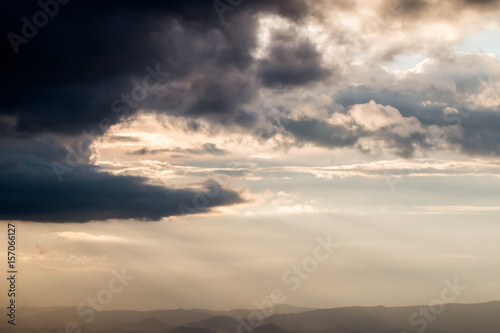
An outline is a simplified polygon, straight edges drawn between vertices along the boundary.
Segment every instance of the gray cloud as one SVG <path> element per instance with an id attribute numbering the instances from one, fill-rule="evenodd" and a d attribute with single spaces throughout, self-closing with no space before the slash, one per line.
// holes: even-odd
<path id="1" fill-rule="evenodd" d="M 338 91 L 334 99 L 347 110 L 354 105 L 368 103 L 371 99 L 380 104 L 393 106 L 405 117 L 415 117 L 424 126 L 435 125 L 447 132 L 445 138 L 449 143 L 457 145 L 464 153 L 476 155 L 499 155 L 499 138 L 494 128 L 498 128 L 500 121 L 498 110 L 500 98 L 497 88 L 499 84 L 500 64 L 496 59 L 484 54 L 455 53 L 447 57 L 429 58 L 417 73 L 411 72 L 398 78 L 393 73 L 365 71 L 355 78 L 363 81 L 355 85 L 350 85 Z M 410 140 L 399 137 L 392 138 L 393 145 L 401 147 L 414 143 L 424 148 L 433 148 L 425 143 L 425 138 L 420 135 L 415 135 Z M 461 129 L 461 135 L 457 135 L 457 131 L 448 131 L 452 126 Z M 446 109 L 455 110 L 450 113 Z M 363 79 L 362 75 L 368 79 Z"/>
<path id="2" fill-rule="evenodd" d="M 190 201 L 198 193 L 206 193 L 208 184 L 198 190 L 165 188 L 146 184 L 143 178 L 118 176 L 101 172 L 93 166 L 77 165 L 72 172 L 64 175 L 64 182 L 58 183 L 50 162 L 66 163 L 72 151 L 84 151 L 84 156 L 77 156 L 76 163 L 90 163 L 90 144 L 105 133 L 110 126 L 126 119 L 140 109 L 192 118 L 204 118 L 224 126 L 253 127 L 257 117 L 245 107 L 255 97 L 257 89 L 249 75 L 253 59 L 250 52 L 255 45 L 257 13 L 275 13 L 296 22 L 306 15 L 309 8 L 301 1 L 255 1 L 237 9 L 222 26 L 211 2 L 196 0 L 188 3 L 150 0 L 141 2 L 125 1 L 104 3 L 95 1 L 73 2 L 59 9 L 59 13 L 26 44 L 19 45 L 20 53 L 15 53 L 8 39 L 4 38 L 0 48 L 5 57 L 2 68 L 0 119 L 0 136 L 5 147 L 0 172 L 1 218 L 6 219 L 64 222 L 132 218 L 143 220 L 156 220 L 162 217 L 178 214 L 178 204 Z M 12 3 L 3 11 L 0 29 L 5 35 L 12 31 L 21 35 L 22 16 L 30 17 L 41 8 L 37 4 Z M 204 209 L 243 201 L 236 192 L 221 189 L 221 193 Z M 202 148 L 186 150 L 181 153 L 221 156 L 229 153 L 211 144 L 205 144 Z M 120 142 L 131 138 L 115 138 Z M 81 134 L 84 129 L 91 135 Z"/>
<path id="3" fill-rule="evenodd" d="M 313 44 L 307 39 L 297 40 L 296 32 L 292 31 L 281 31 L 276 33 L 273 37 L 268 57 L 260 61 L 257 71 L 257 76 L 261 79 L 264 86 L 269 87 L 275 87 L 298 86 L 319 81 L 326 78 L 332 73 L 331 69 L 324 67 L 322 63 L 322 57 Z"/>
<path id="4" fill-rule="evenodd" d="M 187 213 L 199 213 L 208 212 L 215 207 L 241 203 L 245 200 L 235 191 L 224 188 L 215 181 L 210 180 L 194 188 L 168 188 L 147 184 L 145 178 L 129 176 L 117 176 L 104 172 L 100 172 L 95 166 L 76 166 L 71 173 L 66 174 L 63 183 L 58 181 L 51 166 L 32 156 L 20 156 L 4 155 L 0 162 L 0 220 L 18 220 L 40 222 L 77 222 L 100 221 L 112 219 L 133 219 L 143 221 L 156 221 L 162 218 Z M 181 209 L 180 204 L 191 209 Z"/>
<path id="5" fill-rule="evenodd" d="M 302 119 L 304 120 L 288 121 L 283 127 L 296 138 L 299 145 L 303 142 L 312 143 L 316 145 L 329 148 L 346 147 L 351 147 L 358 141 L 360 134 L 348 130 L 343 126 L 335 126 L 316 119 Z"/>
<path id="6" fill-rule="evenodd" d="M 166 153 L 186 154 L 197 155 L 202 155 L 206 154 L 214 156 L 225 156 L 231 154 L 229 151 L 223 149 L 217 148 L 216 144 L 210 143 L 204 143 L 201 147 L 196 149 L 190 148 L 183 149 L 178 147 L 170 149 L 169 148 L 161 149 L 155 149 L 143 148 L 136 150 L 127 152 L 127 154 L 132 155 L 140 155 Z"/>
<path id="7" fill-rule="evenodd" d="M 161 70 L 171 74 L 171 80 L 188 84 L 190 89 L 160 90 L 150 92 L 145 100 L 140 103 L 142 108 L 149 108 L 168 113 L 182 113 L 194 117 L 212 117 L 217 121 L 246 123 L 250 119 L 237 120 L 248 113 L 240 106 L 255 95 L 251 84 L 239 91 L 232 88 L 235 78 L 245 81 L 246 71 L 252 63 L 251 49 L 255 46 L 256 14 L 262 12 L 277 13 L 292 20 L 298 20 L 307 14 L 307 6 L 301 1 L 255 1 L 240 7 L 228 19 L 223 27 L 211 2 L 198 0 L 187 3 L 151 0 L 142 2 L 126 1 L 107 3 L 91 1 L 70 4 L 60 9 L 60 13 L 26 45 L 20 45 L 21 53 L 15 54 L 7 38 L 0 46 L 6 57 L 3 70 L 4 79 L 0 85 L 3 98 L 0 115 L 14 118 L 14 124 L 1 135 L 16 136 L 47 132 L 72 135 L 80 133 L 82 129 L 97 127 L 101 119 L 108 118 L 115 124 L 125 115 L 111 112 L 112 101 L 124 94 L 128 94 L 148 73 L 144 68 L 161 64 Z M 28 6 L 9 4 L 6 20 L 1 20 L 0 29 L 6 34 L 11 31 L 20 32 L 22 24 L 19 18 L 41 9 L 35 4 Z M 131 114 L 138 108 L 129 108 Z M 77 25 L 86 29 L 73 29 Z"/>

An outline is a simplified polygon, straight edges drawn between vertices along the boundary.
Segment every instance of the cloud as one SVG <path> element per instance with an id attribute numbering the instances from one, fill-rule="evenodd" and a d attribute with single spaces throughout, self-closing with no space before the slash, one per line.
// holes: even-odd
<path id="1" fill-rule="evenodd" d="M 204 1 L 182 3 L 147 1 L 138 3 L 126 1 L 113 5 L 87 2 L 69 6 L 23 48 L 21 56 L 15 57 L 8 44 L 1 44 L 8 57 L 4 84 L 0 87 L 5 96 L 0 111 L 0 126 L 3 136 L 21 138 L 47 133 L 57 135 L 66 145 L 69 135 L 83 138 L 82 130 L 92 131 L 95 137 L 102 135 L 110 126 L 142 110 L 191 120 L 191 130 L 197 131 L 200 118 L 228 130 L 252 132 L 264 139 L 270 139 L 284 132 L 268 115 L 261 92 L 267 90 L 267 99 L 281 98 L 286 90 L 332 85 L 335 103 L 320 110 L 316 116 L 291 119 L 285 130 L 297 138 L 322 146 L 339 147 L 354 146 L 363 134 L 333 127 L 316 119 L 332 113 L 337 103 L 347 109 L 357 104 L 376 103 L 397 109 L 403 117 L 414 117 L 424 125 L 443 125 L 444 108 L 455 108 L 462 114 L 461 101 L 465 92 L 478 86 L 481 74 L 498 72 L 498 61 L 475 55 L 446 57 L 449 52 L 432 53 L 437 37 L 427 31 L 441 31 L 421 23 L 449 16 L 441 14 L 451 12 L 466 23 L 477 22 L 479 14 L 485 16 L 496 8 L 495 1 L 400 1 L 374 1 L 361 11 L 358 3 L 311 1 L 258 1 L 239 7 L 227 17 L 223 26 L 211 3 Z M 498 137 L 491 125 L 497 122 L 498 112 L 492 112 L 498 99 L 493 89 L 474 92 L 467 101 L 470 106 L 485 109 L 478 122 L 485 126 L 485 134 L 475 130 L 476 124 L 463 122 L 464 136 L 447 138 L 450 143 L 461 145 L 465 153 L 498 154 Z M 376 21 L 379 27 L 365 40 L 369 47 L 355 52 L 377 53 L 370 60 L 416 51 L 415 44 L 429 51 L 430 59 L 416 70 L 399 75 L 374 70 L 368 61 L 355 65 L 350 57 L 354 47 L 353 35 L 363 35 L 363 22 Z M 425 135 L 413 131 L 411 136 L 394 136 L 386 140 L 399 155 L 409 157 L 415 152 L 413 142 L 424 147 Z M 14 6 L 10 10 L 10 18 L 0 25 L 6 32 L 20 25 L 17 19 L 33 8 Z M 442 26 L 460 35 L 465 28 L 445 19 Z M 333 60 L 329 58 L 332 44 L 349 51 Z M 278 107 L 286 115 L 297 101 L 292 99 Z M 446 103 L 444 107 L 425 108 L 421 102 L 438 101 Z M 89 27 L 75 32 L 65 27 L 70 23 Z M 267 37 L 261 56 L 256 56 L 255 51 Z M 136 154 L 163 152 L 147 147 Z M 317 129 L 321 134 L 314 136 L 304 132 Z M 340 13 L 350 13 L 351 20 L 344 20 Z M 280 29 L 280 21 L 287 21 L 287 29 Z M 272 27 L 268 29 L 262 23 L 263 16 Z M 415 32 L 419 37 L 419 43 L 413 43 Z M 129 99 L 138 94 L 145 96 L 134 100 Z M 450 41 L 461 37 L 451 34 Z M 168 72 L 168 77 L 158 76 Z M 332 21 L 330 15 L 339 19 Z"/>
<path id="2" fill-rule="evenodd" d="M 414 118 L 406 119 L 402 117 L 398 110 L 391 106 L 385 106 L 377 104 L 373 100 L 366 104 L 358 104 L 352 107 L 349 114 L 355 122 L 370 131 L 376 131 L 390 126 L 406 124 L 409 126 L 415 126 L 415 124 L 411 124 L 412 120 L 417 120 Z M 404 135 L 408 133 L 401 133 Z"/>
<path id="3" fill-rule="evenodd" d="M 128 156 L 129 155 L 143 155 L 150 154 L 154 155 L 155 154 L 167 152 L 171 152 L 172 150 L 167 148 L 161 149 L 152 149 L 145 147 L 137 150 L 129 151 L 127 151 Z"/>
<path id="4" fill-rule="evenodd" d="M 141 141 L 140 138 L 133 136 L 126 136 L 116 135 L 112 135 L 107 138 L 108 141 L 113 143 L 120 142 L 118 143 L 125 142 L 125 143 L 132 142 L 139 142 Z"/>
<path id="5" fill-rule="evenodd" d="M 423 210 L 422 214 L 476 214 L 486 212 L 496 212 L 500 211 L 500 206 L 470 206 L 462 205 L 460 206 L 427 206 L 419 207 Z M 418 211 L 413 213 L 418 214 Z"/>
<path id="6" fill-rule="evenodd" d="M 417 150 L 424 151 L 435 149 L 444 149 L 452 145 L 452 140 L 458 140 L 461 135 L 460 129 L 452 126 L 446 126 L 440 127 L 436 125 L 424 126 L 415 116 L 405 117 L 395 108 L 389 105 L 381 105 L 372 100 L 364 104 L 356 104 L 349 108 L 347 114 L 334 113 L 328 118 L 318 119 L 304 118 L 296 120 L 287 120 L 284 125 L 284 129 L 294 137 L 296 146 L 307 143 L 332 149 L 348 147 L 357 148 L 364 152 L 371 153 L 381 148 L 387 148 L 395 155 L 407 158 L 413 157 Z"/>
<path id="7" fill-rule="evenodd" d="M 400 73 L 383 70 L 379 67 L 371 68 L 371 72 L 365 72 L 354 75 L 355 84 L 351 84 L 337 92 L 336 101 L 346 108 L 359 124 L 368 129 L 384 125 L 373 122 L 392 122 L 391 138 L 383 134 L 392 147 L 396 148 L 399 155 L 407 157 L 412 155 L 416 148 L 426 150 L 459 148 L 463 153 L 474 155 L 500 155 L 500 138 L 498 132 L 494 130 L 500 123 L 500 115 L 498 111 L 496 87 L 500 73 L 500 63 L 491 55 L 456 52 L 444 57 L 431 57 L 422 62 L 413 69 Z M 371 101 L 377 104 L 386 105 L 385 109 L 364 110 L 370 107 Z M 358 110 L 357 105 L 364 105 L 363 110 Z M 413 135 L 409 137 L 404 133 Z"/>
<path id="8" fill-rule="evenodd" d="M 435 177 L 458 176 L 470 176 L 499 177 L 500 171 L 500 164 L 496 161 L 478 159 L 466 161 L 454 161 L 430 159 L 395 159 L 391 160 L 379 160 L 370 162 L 338 165 L 325 167 L 278 166 L 265 168 L 257 168 L 251 171 L 256 175 L 263 174 L 276 174 L 280 173 L 287 174 L 312 174 L 319 178 L 329 179 L 351 177 L 382 178 L 396 175 L 402 177 Z"/>
<path id="9" fill-rule="evenodd" d="M 265 58 L 259 61 L 257 72 L 257 76 L 262 82 L 265 87 L 276 87 L 299 86 L 325 79 L 332 73 L 331 69 L 323 66 L 321 54 L 316 49 L 314 45 L 308 39 L 297 40 L 296 32 L 292 31 L 280 32 L 279 31 L 273 37 L 270 46 L 269 55 Z"/>
<path id="10" fill-rule="evenodd" d="M 307 205 L 297 204 L 298 205 L 290 206 L 282 206 L 278 207 L 277 212 L 277 213 L 286 214 L 310 213 L 315 213 L 316 209 L 311 206 Z"/>
<path id="11" fill-rule="evenodd" d="M 319 146 L 331 148 L 342 147 L 350 147 L 354 145 L 362 134 L 351 131 L 344 126 L 332 125 L 324 121 L 317 119 L 311 119 L 306 118 L 298 120 L 288 120 L 284 126 L 284 128 L 297 139 L 296 144 L 300 145 L 308 142 Z"/>
<path id="12" fill-rule="evenodd" d="M 228 151 L 217 147 L 216 144 L 210 143 L 205 143 L 199 148 L 194 149 L 190 148 L 185 149 L 178 147 L 174 148 L 152 149 L 146 147 L 140 149 L 126 152 L 130 155 L 140 155 L 164 153 L 168 152 L 171 153 L 184 154 L 201 155 L 224 156 L 232 154 Z"/>
<path id="13" fill-rule="evenodd" d="M 0 46 L 6 57 L 3 72 L 4 79 L 0 85 L 3 101 L 0 111 L 0 128 L 4 128 L 3 136 L 29 136 L 47 132 L 63 135 L 78 135 L 84 129 L 90 130 L 98 128 L 102 119 L 108 119 L 112 125 L 141 109 L 149 109 L 170 114 L 212 118 L 221 123 L 247 125 L 253 123 L 252 116 L 243 106 L 256 94 L 247 71 L 253 62 L 251 51 L 255 45 L 256 31 L 256 18 L 259 13 L 276 13 L 291 20 L 298 20 L 308 14 L 308 7 L 303 1 L 289 0 L 254 1 L 239 8 L 221 25 L 212 2 L 198 0 L 187 3 L 149 0 L 140 2 L 125 1 L 108 4 L 92 1 L 64 6 L 45 28 L 26 44 L 20 45 L 20 53 L 16 55 L 7 39 Z M 20 18 L 41 9 L 34 3 L 30 6 L 11 5 L 8 10 L 9 14 L 0 24 L 1 31 L 6 33 L 13 31 L 20 34 L 22 25 Z M 87 28 L 76 30 L 67 28 L 81 25 Z M 168 77 L 158 73 L 168 73 Z"/>
<path id="14" fill-rule="evenodd" d="M 91 241 L 108 242 L 112 242 L 121 240 L 121 238 L 115 236 L 103 235 L 94 235 L 89 233 L 83 232 L 74 232 L 67 231 L 63 232 L 56 232 L 59 237 L 71 240 L 84 241 Z"/>
<path id="15" fill-rule="evenodd" d="M 192 214 L 209 212 L 215 207 L 241 203 L 245 200 L 235 191 L 224 188 L 218 183 L 212 180 L 189 187 L 168 188 L 155 185 L 149 185 L 144 177 L 119 176 L 104 172 L 100 172 L 98 167 L 81 165 L 74 167 L 72 172 L 64 174 L 64 182 L 59 182 L 51 165 L 33 156 L 17 156 L 12 159 L 5 157 L 0 160 L 0 220 L 18 220 L 38 222 L 77 222 L 100 221 L 112 219 L 134 219 L 144 221 L 157 221 L 165 217 L 188 213 Z"/>

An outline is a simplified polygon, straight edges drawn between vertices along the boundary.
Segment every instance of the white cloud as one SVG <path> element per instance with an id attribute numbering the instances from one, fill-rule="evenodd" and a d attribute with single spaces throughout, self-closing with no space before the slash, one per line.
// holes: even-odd
<path id="1" fill-rule="evenodd" d="M 297 204 L 298 205 L 290 206 L 282 206 L 278 207 L 277 212 L 277 213 L 286 214 L 307 213 L 313 213 L 317 212 L 317 210 L 311 206 L 307 205 Z"/>
<path id="2" fill-rule="evenodd" d="M 500 206 L 476 206 L 459 205 L 455 206 L 424 206 L 418 207 L 423 210 L 419 212 L 411 212 L 407 214 L 413 215 L 417 215 L 422 214 L 422 215 L 445 214 L 475 214 L 487 212 L 495 212 L 500 211 Z"/>
<path id="3" fill-rule="evenodd" d="M 56 232 L 59 237 L 68 239 L 72 240 L 89 241 L 109 242 L 118 241 L 122 239 L 120 238 L 115 236 L 105 235 L 95 235 L 84 232 L 74 232 L 67 231 L 63 232 Z"/>
<path id="4" fill-rule="evenodd" d="M 403 123 L 405 120 L 397 109 L 391 106 L 385 106 L 378 104 L 373 100 L 365 104 L 360 104 L 353 106 L 349 113 L 355 122 L 370 131 L 375 131 L 388 126 Z"/>

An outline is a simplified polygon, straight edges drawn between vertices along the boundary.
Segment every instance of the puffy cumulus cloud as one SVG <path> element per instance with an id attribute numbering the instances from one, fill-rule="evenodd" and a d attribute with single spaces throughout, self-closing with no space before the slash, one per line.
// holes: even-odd
<path id="1" fill-rule="evenodd" d="M 430 131 L 423 126 L 419 120 L 414 117 L 403 117 L 398 110 L 391 106 L 385 106 L 377 104 L 373 100 L 368 103 L 356 105 L 351 108 L 348 113 L 356 124 L 373 133 L 376 138 L 387 143 L 389 147 L 397 149 L 395 154 L 406 157 L 410 157 L 414 154 L 416 146 L 424 147 L 434 145 L 433 139 L 438 133 Z M 367 149 L 361 145 L 362 150 L 371 150 L 369 146 Z"/>
<path id="2" fill-rule="evenodd" d="M 360 104 L 353 106 L 349 113 L 354 121 L 369 131 L 376 131 L 386 127 L 401 125 L 402 127 L 413 128 L 417 127 L 421 124 L 414 117 L 406 119 L 402 117 L 398 110 L 391 106 L 385 106 L 377 104 L 373 100 L 366 104 Z M 400 132 L 404 135 L 408 135 L 411 129 L 405 131 L 401 128 Z"/>
<path id="3" fill-rule="evenodd" d="M 348 69 L 346 79 L 341 79 L 330 86 L 330 81 L 306 89 L 300 88 L 261 95 L 269 124 L 255 131 L 264 140 L 278 138 L 282 147 L 288 148 L 292 144 L 301 146 L 306 143 L 329 148 L 340 148 L 357 147 L 367 151 L 365 138 L 369 137 L 380 143 L 375 145 L 388 147 L 399 156 L 410 157 L 418 151 L 424 153 L 428 150 L 444 149 L 459 150 L 467 154 L 498 155 L 498 137 L 495 130 L 499 122 L 497 87 L 500 75 L 500 63 L 493 56 L 482 53 L 453 52 L 448 55 L 428 58 L 413 68 L 405 71 L 393 71 L 371 62 L 361 62 Z"/>
<path id="4" fill-rule="evenodd" d="M 393 130 L 399 127 L 400 131 L 392 132 L 399 135 L 398 144 L 403 144 L 409 133 L 415 136 L 410 140 L 418 144 L 423 142 L 421 126 L 435 139 L 440 138 L 467 154 L 488 155 L 499 155 L 497 127 L 500 122 L 497 100 L 498 96 L 496 89 L 499 81 L 500 63 L 492 55 L 457 52 L 445 57 L 430 57 L 412 69 L 404 72 L 394 72 L 385 70 L 378 66 L 358 67 L 359 73 L 353 73 L 354 82 L 338 90 L 334 99 L 347 110 L 359 104 L 366 105 L 372 99 L 378 104 L 394 107 L 400 114 L 393 109 L 376 110 L 372 113 L 356 111 L 358 120 L 363 113 L 362 125 L 374 127 L 378 124 L 367 124 L 371 116 L 376 117 L 378 122 L 389 121 L 393 123 Z"/>
<path id="5" fill-rule="evenodd" d="M 395 155 L 408 158 L 414 156 L 417 151 L 423 154 L 429 150 L 451 149 L 462 136 L 462 129 L 454 125 L 445 126 L 429 125 L 422 124 L 415 116 L 404 117 L 394 106 L 379 104 L 372 100 L 367 103 L 354 105 L 348 109 L 346 114 L 338 112 L 333 113 L 330 117 L 320 119 L 307 117 L 285 121 L 284 128 L 288 134 L 292 136 L 293 144 L 300 146 L 307 144 L 311 144 L 331 149 L 336 148 L 357 148 L 364 152 L 374 154 L 387 149 Z"/>

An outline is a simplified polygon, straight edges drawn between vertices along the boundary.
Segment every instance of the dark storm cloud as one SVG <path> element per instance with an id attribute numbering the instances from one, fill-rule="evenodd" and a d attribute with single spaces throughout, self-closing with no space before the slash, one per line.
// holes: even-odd
<path id="1" fill-rule="evenodd" d="M 210 180 L 194 188 L 168 188 L 146 184 L 146 178 L 130 176 L 118 176 L 100 171 L 99 167 L 91 165 L 80 165 L 72 166 L 71 171 L 63 173 L 63 181 L 60 182 L 53 166 L 55 161 L 66 164 L 66 158 L 72 150 L 62 145 L 52 137 L 38 137 L 27 140 L 0 139 L 0 220 L 16 220 L 42 222 L 86 222 L 95 220 L 124 219 L 150 220 L 155 221 L 165 217 L 179 215 L 186 213 L 199 213 L 208 212 L 214 207 L 237 204 L 244 201 L 236 191 L 223 188 L 215 182 Z M 224 152 L 212 144 L 205 144 L 199 149 L 218 154 Z M 205 197 L 204 204 L 200 206 L 197 201 L 201 196 Z M 181 210 L 179 205 L 192 208 Z"/>
<path id="2" fill-rule="evenodd" d="M 60 162 L 64 160 L 68 153 L 68 149 L 60 143 L 57 139 L 50 137 L 39 137 L 28 140 L 6 139 L 0 139 L 0 156 L 10 155 L 11 158 L 17 155 L 22 156 L 35 156 L 42 161 L 47 162 L 57 161 Z"/>
<path id="3" fill-rule="evenodd" d="M 204 143 L 201 147 L 196 149 L 192 148 L 187 148 L 185 149 L 178 147 L 170 149 L 169 148 L 161 149 L 155 149 L 143 148 L 136 150 L 127 152 L 127 154 L 132 155 L 140 155 L 166 153 L 188 154 L 195 155 L 206 155 L 204 154 L 215 156 L 225 156 L 231 154 L 229 151 L 223 149 L 217 148 L 216 144 L 210 143 Z"/>
<path id="4" fill-rule="evenodd" d="M 1 218 L 40 221 L 82 221 L 127 218 L 156 220 L 162 217 L 178 214 L 178 204 L 189 204 L 198 192 L 204 193 L 208 190 L 170 189 L 145 184 L 142 178 L 117 176 L 100 172 L 96 167 L 77 165 L 64 175 L 64 181 L 59 183 L 50 162 L 67 163 L 70 155 L 76 151 L 86 153 L 73 159 L 80 163 L 88 163 L 90 156 L 89 144 L 107 131 L 110 126 L 127 118 L 141 109 L 191 118 L 194 125 L 199 117 L 226 126 L 252 127 L 258 118 L 245 107 L 256 94 L 258 86 L 253 82 L 251 68 L 254 62 L 250 51 L 255 47 L 257 13 L 268 12 L 296 21 L 307 15 L 308 7 L 300 0 L 263 0 L 249 1 L 227 14 L 222 25 L 211 1 L 127 1 L 74 1 L 58 6 L 58 12 L 42 27 L 35 30 L 26 42 L 13 46 L 8 38 L 3 38 L 0 47 L 3 56 L 2 69 L 0 116 L 0 136 L 2 140 L 2 160 L 0 171 Z M 38 2 L 19 1 L 5 4 L 0 21 L 0 30 L 4 36 L 12 32 L 22 37 L 25 21 L 33 22 L 33 15 L 42 10 Z M 232 204 L 243 201 L 236 193 L 229 190 L 221 190 L 221 194 L 214 198 L 203 212 L 215 206 Z M 182 153 L 223 155 L 227 152 L 209 144 L 199 149 Z M 82 149 L 81 140 L 86 140 Z"/>
<path id="5" fill-rule="evenodd" d="M 268 57 L 260 61 L 257 75 L 261 80 L 264 86 L 269 87 L 276 87 L 297 86 L 319 81 L 324 79 L 331 74 L 331 70 L 323 66 L 322 61 L 322 55 L 318 52 L 313 44 L 309 40 L 305 39 L 297 41 L 296 36 L 292 30 L 287 32 L 279 32 L 273 38 L 271 44 L 272 46 Z"/>
<path id="6" fill-rule="evenodd" d="M 171 73 L 173 82 L 190 82 L 189 92 L 159 93 L 151 92 L 141 106 L 171 113 L 185 113 L 194 117 L 217 115 L 215 120 L 228 119 L 244 123 L 251 120 L 239 106 L 255 94 L 250 87 L 240 93 L 229 88 L 233 83 L 235 76 L 246 76 L 245 70 L 252 64 L 251 50 L 255 45 L 255 14 L 259 12 L 273 12 L 296 21 L 307 13 L 307 7 L 300 1 L 253 1 L 237 7 L 222 25 L 211 1 L 152 1 L 79 2 L 75 1 L 59 7 L 59 12 L 26 44 L 19 45 L 20 52 L 16 55 L 7 37 L 2 40 L 1 51 L 5 57 L 2 72 L 0 116 L 10 116 L 16 120 L 12 129 L 1 135 L 29 135 L 46 132 L 75 135 L 85 128 L 94 128 L 105 116 L 115 123 L 124 115 L 111 112 L 110 105 L 114 99 L 128 93 L 146 74 L 146 65 L 154 68 L 160 63 L 162 71 Z M 10 32 L 21 33 L 23 15 L 31 20 L 33 14 L 42 9 L 34 2 L 28 6 L 22 2 L 8 3 L 0 24 L 1 31 L 6 35 Z M 179 110 L 171 110 L 170 106 L 181 106 Z M 192 82 L 192 75 L 196 75 L 200 78 Z"/>
<path id="7" fill-rule="evenodd" d="M 209 212 L 213 207 L 236 204 L 244 201 L 237 192 L 222 188 L 216 181 L 207 181 L 198 189 L 188 188 L 172 189 L 146 184 L 146 178 L 127 176 L 116 176 L 103 172 L 92 166 L 78 166 L 69 174 L 65 175 L 65 182 L 59 183 L 50 165 L 33 156 L 25 155 L 21 156 L 3 155 L 0 161 L 0 220 L 16 220 L 40 222 L 83 222 L 113 219 L 133 219 L 147 221 L 157 221 L 164 217 L 180 215 L 186 212 L 193 213 Z M 199 200 L 200 195 L 207 200 Z M 191 209 L 181 209 L 180 205 Z"/>

